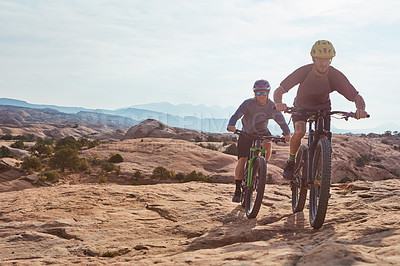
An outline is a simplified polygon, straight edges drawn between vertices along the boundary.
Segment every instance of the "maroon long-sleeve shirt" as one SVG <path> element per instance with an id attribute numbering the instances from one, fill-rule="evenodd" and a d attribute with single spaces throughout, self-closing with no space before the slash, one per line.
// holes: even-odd
<path id="1" fill-rule="evenodd" d="M 283 90 L 287 92 L 292 88 L 300 83 L 294 103 L 294 106 L 310 109 L 321 110 L 331 110 L 331 104 L 329 96 L 331 92 L 336 91 L 342 95 L 347 99 L 354 102 L 355 98 L 358 94 L 358 92 L 352 85 L 343 73 L 331 66 L 329 68 L 327 75 L 319 77 L 312 71 L 313 64 L 309 64 L 299 68 L 292 73 L 281 82 L 280 85 Z"/>

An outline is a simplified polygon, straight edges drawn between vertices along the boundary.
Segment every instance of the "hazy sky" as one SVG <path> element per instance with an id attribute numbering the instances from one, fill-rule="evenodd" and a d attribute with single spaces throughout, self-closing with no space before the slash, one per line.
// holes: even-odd
<path id="1" fill-rule="evenodd" d="M 298 67 L 311 62 L 309 51 L 314 42 L 319 39 L 329 39 L 334 45 L 338 54 L 331 64 L 344 73 L 365 99 L 371 119 L 344 124 L 349 127 L 361 128 L 392 122 L 399 124 L 400 74 L 400 0 L 371 1 L 367 0 L 338 0 L 334 1 L 292 0 L 263 1 L 259 0 L 141 0 L 42 0 L 0 1 L 0 79 L 1 97 L 20 99 L 31 103 L 94 108 L 117 109 L 137 104 L 166 101 L 175 104 L 186 103 L 237 107 L 245 99 L 251 97 L 253 81 L 262 78 L 268 79 L 275 89 L 284 78 Z M 334 109 L 355 110 L 354 105 L 335 93 L 332 97 Z M 289 105 L 293 100 L 295 88 L 283 98 Z"/>

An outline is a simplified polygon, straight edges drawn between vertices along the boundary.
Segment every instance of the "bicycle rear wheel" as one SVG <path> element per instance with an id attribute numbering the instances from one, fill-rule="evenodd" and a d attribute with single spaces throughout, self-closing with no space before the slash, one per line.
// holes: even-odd
<path id="1" fill-rule="evenodd" d="M 296 155 L 295 164 L 294 179 L 291 183 L 292 197 L 292 207 L 293 213 L 299 212 L 303 211 L 306 199 L 307 193 L 307 165 L 308 149 L 305 145 L 301 145 Z"/>
<path id="2" fill-rule="evenodd" d="M 310 186 L 310 204 L 309 209 L 310 223 L 313 228 L 316 229 L 320 228 L 323 225 L 327 209 L 329 197 L 330 197 L 331 169 L 331 145 L 329 140 L 323 138 L 318 141 L 314 155 L 313 160 L 313 165 L 312 172 L 313 182 Z"/>
<path id="3" fill-rule="evenodd" d="M 257 215 L 261 206 L 262 200 L 264 195 L 266 179 L 266 171 L 267 171 L 265 158 L 260 156 L 253 160 L 252 169 L 253 167 L 251 186 L 249 189 L 246 185 L 246 189 L 245 196 L 246 196 L 245 205 L 246 214 L 247 218 L 255 218 Z"/>

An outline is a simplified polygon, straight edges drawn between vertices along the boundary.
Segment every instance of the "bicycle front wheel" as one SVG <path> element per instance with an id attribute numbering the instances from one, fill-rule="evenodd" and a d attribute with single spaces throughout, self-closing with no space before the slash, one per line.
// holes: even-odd
<path id="1" fill-rule="evenodd" d="M 317 144 L 313 159 L 313 165 L 312 172 L 313 182 L 310 186 L 310 200 L 309 213 L 310 223 L 313 228 L 316 229 L 320 228 L 323 225 L 327 209 L 329 197 L 330 197 L 331 169 L 331 145 L 329 140 L 325 139 L 320 139 Z"/>
<path id="2" fill-rule="evenodd" d="M 291 183 L 292 197 L 292 207 L 293 213 L 299 212 L 303 211 L 306 199 L 307 193 L 307 164 L 308 150 L 305 145 L 301 145 L 296 155 L 295 164 L 294 179 Z"/>
<path id="3" fill-rule="evenodd" d="M 246 214 L 247 218 L 251 219 L 256 217 L 258 213 L 261 206 L 262 200 L 264 195 L 266 179 L 266 174 L 267 170 L 265 158 L 260 156 L 256 158 L 253 162 L 252 169 L 251 186 L 246 188 L 245 197 L 246 195 L 245 206 Z"/>

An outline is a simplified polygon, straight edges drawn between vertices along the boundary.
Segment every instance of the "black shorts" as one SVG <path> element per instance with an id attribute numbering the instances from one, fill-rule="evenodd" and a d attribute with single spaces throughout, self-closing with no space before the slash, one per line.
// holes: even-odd
<path id="1" fill-rule="evenodd" d="M 238 145 L 238 159 L 242 157 L 249 157 L 250 153 L 250 148 L 252 147 L 253 141 L 253 140 L 249 138 L 242 134 L 240 136 L 239 134 Z M 268 132 L 266 132 L 266 135 L 271 136 L 271 134 L 268 130 Z"/>
<path id="2" fill-rule="evenodd" d="M 293 113 L 292 116 L 293 124 L 294 124 L 298 121 L 302 121 L 307 122 L 307 115 L 305 113 L 297 112 L 295 113 Z M 331 117 L 329 116 L 325 117 L 324 118 L 324 129 L 328 131 L 330 131 L 330 127 Z"/>

